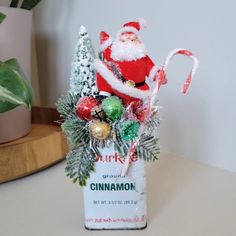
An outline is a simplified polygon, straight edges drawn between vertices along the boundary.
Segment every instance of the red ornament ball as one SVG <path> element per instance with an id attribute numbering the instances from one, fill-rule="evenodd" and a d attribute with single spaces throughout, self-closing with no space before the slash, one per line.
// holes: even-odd
<path id="1" fill-rule="evenodd" d="M 80 98 L 76 105 L 76 113 L 79 118 L 83 120 L 88 121 L 92 119 L 91 114 L 91 112 L 94 107 L 99 105 L 99 102 L 95 98 L 87 96 L 83 96 L 85 97 Z"/>
<path id="2" fill-rule="evenodd" d="M 143 122 L 147 121 L 148 118 L 150 114 L 150 107 L 149 103 L 141 101 L 133 101 L 131 102 L 126 102 L 126 114 L 125 114 L 127 119 L 132 120 L 137 120 L 142 123 Z"/>
<path id="3" fill-rule="evenodd" d="M 144 106 L 137 109 L 136 111 L 137 117 L 140 122 L 144 122 L 147 121 L 148 118 L 150 114 L 150 106 L 146 105 L 144 105 Z"/>

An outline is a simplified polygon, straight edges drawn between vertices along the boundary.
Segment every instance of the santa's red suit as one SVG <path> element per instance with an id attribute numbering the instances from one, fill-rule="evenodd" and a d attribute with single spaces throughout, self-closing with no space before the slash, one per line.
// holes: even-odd
<path id="1" fill-rule="evenodd" d="M 146 78 L 153 82 L 158 75 L 159 70 L 147 54 L 145 48 L 143 44 L 137 46 L 137 50 L 134 49 L 131 53 L 129 51 L 125 52 L 125 48 L 119 48 L 119 43 L 115 44 L 119 39 L 120 35 L 126 32 L 130 32 L 136 34 L 139 39 L 139 31 L 142 25 L 140 20 L 140 22 L 131 22 L 124 24 L 122 29 L 118 32 L 116 41 L 113 43 L 111 38 L 105 32 L 101 32 L 100 36 L 101 38 L 101 49 L 103 60 L 96 59 L 94 65 L 95 69 L 97 73 L 97 85 L 100 95 L 108 96 L 115 95 L 121 98 L 125 102 L 135 101 L 146 98 L 150 96 L 150 90 L 148 85 L 146 82 Z M 166 81 L 162 81 L 163 85 Z"/>

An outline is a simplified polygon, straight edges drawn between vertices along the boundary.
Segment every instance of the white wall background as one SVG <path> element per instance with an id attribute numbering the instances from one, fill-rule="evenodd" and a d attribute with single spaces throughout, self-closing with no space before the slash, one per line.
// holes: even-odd
<path id="1" fill-rule="evenodd" d="M 180 95 L 180 89 L 191 66 L 191 62 L 184 58 L 174 59 L 168 72 L 169 84 L 160 91 L 160 103 L 164 108 L 162 112 L 161 138 L 162 150 L 175 153 L 236 172 L 235 136 L 236 130 L 236 96 L 235 92 L 236 84 L 235 72 L 236 36 L 235 28 L 236 17 L 235 13 L 236 5 L 234 0 L 219 1 L 215 0 L 180 0 L 176 1 L 166 0 L 149 0 L 143 1 L 131 0 L 127 1 L 121 0 L 117 1 L 105 0 L 94 1 L 90 0 L 43 0 L 34 12 L 37 36 L 37 49 L 39 66 L 42 104 L 53 106 L 58 97 L 67 90 L 71 62 L 78 29 L 81 24 L 87 27 L 95 47 L 98 48 L 99 39 L 98 35 L 101 30 L 105 30 L 113 36 L 123 23 L 143 16 L 148 22 L 148 28 L 142 32 L 143 38 L 149 50 L 149 54 L 157 64 L 161 65 L 169 51 L 177 47 L 184 47 L 191 50 L 200 58 L 200 68 L 190 87 L 188 95 Z"/>

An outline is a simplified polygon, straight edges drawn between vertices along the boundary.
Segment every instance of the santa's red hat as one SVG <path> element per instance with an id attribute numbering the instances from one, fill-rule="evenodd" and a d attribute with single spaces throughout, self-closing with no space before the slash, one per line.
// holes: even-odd
<path id="1" fill-rule="evenodd" d="M 140 37 L 139 33 L 140 29 L 146 28 L 146 23 L 145 19 L 141 18 L 139 19 L 138 20 L 138 21 L 129 22 L 124 24 L 122 28 L 117 32 L 117 39 L 119 38 L 121 34 L 128 32 L 136 34 L 139 38 Z"/>

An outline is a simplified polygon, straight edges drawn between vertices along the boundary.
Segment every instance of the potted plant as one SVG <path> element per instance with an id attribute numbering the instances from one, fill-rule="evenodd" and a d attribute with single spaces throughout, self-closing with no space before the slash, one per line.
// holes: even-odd
<path id="1" fill-rule="evenodd" d="M 24 122 L 25 120 L 28 121 L 24 114 L 27 108 L 29 111 L 32 105 L 33 96 L 32 89 L 30 85 L 27 81 L 17 60 L 13 58 L 8 60 L 4 62 L 0 61 L 0 143 L 6 142 L 10 140 L 18 138 L 27 133 L 30 128 L 28 125 L 31 122 Z M 14 116 L 14 110 L 18 112 L 18 116 Z M 15 108 L 18 107 L 18 109 Z"/>
<path id="2" fill-rule="evenodd" d="M 32 102 L 30 98 L 26 96 L 30 95 L 28 82 L 25 79 L 31 80 L 31 38 L 32 16 L 31 9 L 37 5 L 42 0 L 24 0 L 20 5 L 18 0 L 12 0 L 9 7 L 4 7 L 0 6 L 0 45 L 1 49 L 0 54 L 1 75 L 0 82 L 1 89 L 0 104 L 0 143 L 7 142 L 25 135 L 31 130 L 31 114 L 30 110 L 26 108 Z M 10 83 L 11 101 L 8 100 L 1 98 L 3 92 L 8 93 L 5 89 L 9 89 L 8 83 Z M 21 105 L 19 99 L 17 104 L 12 101 L 13 95 L 21 97 L 24 101 Z M 23 86 L 22 94 L 17 93 L 18 90 L 22 89 L 21 86 Z M 9 75 L 8 71 L 12 78 L 4 77 Z M 17 58 L 17 60 L 13 59 L 9 60 L 9 58 Z M 24 71 L 24 75 L 20 71 Z M 19 65 L 21 65 L 21 70 Z"/>
<path id="3" fill-rule="evenodd" d="M 20 6 L 19 4 L 19 0 L 12 0 L 9 7 L 0 6 L 0 13 L 4 14 L 6 17 L 2 23 L 0 27 L 0 46 L 1 44 L 0 60 L 6 60 L 13 57 L 17 58 L 25 73 L 28 79 L 30 79 L 31 57 L 31 39 L 32 17 L 32 13 L 31 9 L 37 5 L 41 0 L 24 0 Z"/>

